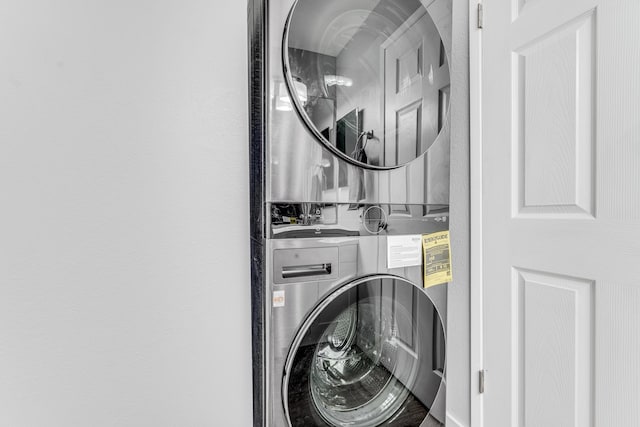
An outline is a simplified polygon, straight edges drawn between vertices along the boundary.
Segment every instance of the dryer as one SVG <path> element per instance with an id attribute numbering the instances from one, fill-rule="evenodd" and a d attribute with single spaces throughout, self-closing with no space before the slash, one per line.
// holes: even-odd
<path id="1" fill-rule="evenodd" d="M 267 201 L 315 201 L 328 203 L 347 202 L 409 204 L 448 204 L 450 122 L 449 117 L 451 22 L 451 0 L 252 0 L 251 10 L 256 20 L 251 38 L 254 43 L 251 58 L 263 73 L 251 90 L 262 111 L 253 123 L 264 136 L 265 197 Z"/>
<path id="2" fill-rule="evenodd" d="M 259 426 L 319 425 L 323 426 L 430 425 L 444 422 L 445 384 L 446 285 L 423 289 L 423 265 L 395 267 L 389 263 L 390 239 L 400 236 L 412 238 L 448 228 L 449 162 L 449 62 L 451 42 L 451 0 L 249 0 L 250 49 L 252 296 L 254 371 L 254 425 Z"/>

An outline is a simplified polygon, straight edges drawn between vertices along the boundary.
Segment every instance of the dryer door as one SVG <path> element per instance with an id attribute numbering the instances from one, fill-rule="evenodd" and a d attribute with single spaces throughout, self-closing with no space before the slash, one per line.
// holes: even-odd
<path id="1" fill-rule="evenodd" d="M 451 0 L 434 0 L 427 2 L 416 0 L 296 0 L 286 24 L 283 57 L 287 84 L 295 107 L 303 121 L 319 141 L 335 154 L 352 163 L 374 169 L 390 169 L 406 164 L 423 155 L 438 139 L 447 140 L 446 129 L 448 123 L 450 82 L 448 59 L 451 43 Z"/>
<path id="2" fill-rule="evenodd" d="M 294 341 L 287 360 L 283 385 L 283 400 L 287 417 L 291 426 L 335 426 L 420 425 L 426 418 L 443 382 L 444 368 L 444 331 L 439 313 L 431 300 L 422 289 L 397 276 L 379 275 L 360 279 L 343 286 L 318 305 L 306 320 Z"/>

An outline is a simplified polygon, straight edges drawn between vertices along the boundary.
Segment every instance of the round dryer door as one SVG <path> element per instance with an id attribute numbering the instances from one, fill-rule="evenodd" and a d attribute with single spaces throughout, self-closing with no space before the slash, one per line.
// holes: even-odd
<path id="1" fill-rule="evenodd" d="M 421 156 L 439 139 L 447 139 L 450 88 L 449 57 L 451 42 L 451 0 L 435 0 L 428 2 L 417 0 L 296 0 L 288 18 L 283 42 L 283 58 L 288 88 L 300 117 L 318 140 L 334 153 L 352 163 L 373 169 L 389 169 L 403 165 Z"/>
<path id="2" fill-rule="evenodd" d="M 291 426 L 376 426 L 381 425 L 418 426 L 427 418 L 443 382 L 444 370 L 444 331 L 439 313 L 431 300 L 422 289 L 399 277 L 385 275 L 363 278 L 343 286 L 318 305 L 306 320 L 293 343 L 286 363 L 283 384 L 283 400 L 287 417 Z"/>

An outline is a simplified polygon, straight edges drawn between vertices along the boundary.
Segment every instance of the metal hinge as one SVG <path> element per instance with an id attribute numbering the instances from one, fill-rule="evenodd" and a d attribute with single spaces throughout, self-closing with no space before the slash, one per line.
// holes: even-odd
<path id="1" fill-rule="evenodd" d="M 479 393 L 484 393 L 485 385 L 485 375 L 486 371 L 484 370 L 480 370 L 479 373 Z"/>
<path id="2" fill-rule="evenodd" d="M 477 6 L 477 27 L 478 29 L 482 29 L 483 27 L 483 4 L 481 3 L 480 2 Z"/>

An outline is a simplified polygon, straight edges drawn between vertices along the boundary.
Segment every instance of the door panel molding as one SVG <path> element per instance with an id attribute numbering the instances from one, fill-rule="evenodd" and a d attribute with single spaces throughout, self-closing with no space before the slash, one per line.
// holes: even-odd
<path id="1" fill-rule="evenodd" d="M 517 400 L 518 427 L 550 425 L 569 425 L 589 427 L 593 425 L 594 391 L 594 305 L 595 281 L 553 273 L 512 267 L 512 284 L 517 288 L 512 301 L 512 311 L 516 320 L 519 339 L 514 341 L 513 351 L 515 391 L 518 395 Z M 559 411 L 548 411 L 547 408 L 555 406 L 558 402 L 573 402 L 574 406 L 562 406 Z M 553 419 L 545 418 L 552 413 Z"/>
<path id="2" fill-rule="evenodd" d="M 595 8 L 512 51 L 512 148 L 513 216 L 533 218 L 595 218 L 595 175 L 594 167 L 595 145 L 595 66 L 596 62 L 595 41 Z M 544 99 L 544 103 L 536 102 L 535 98 Z"/>

